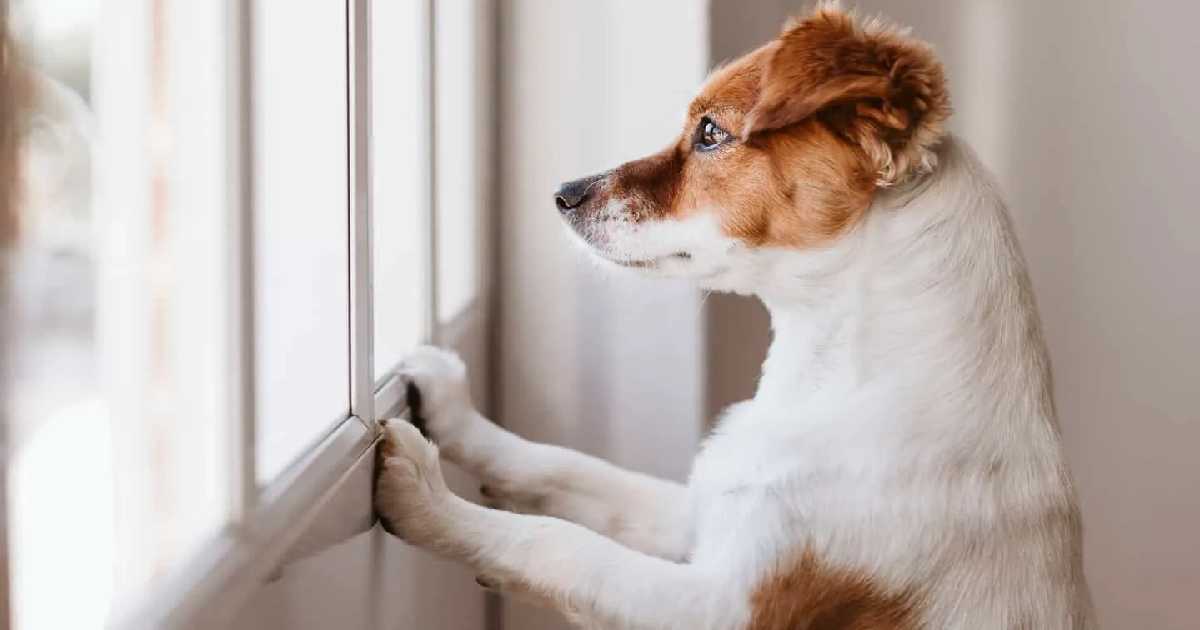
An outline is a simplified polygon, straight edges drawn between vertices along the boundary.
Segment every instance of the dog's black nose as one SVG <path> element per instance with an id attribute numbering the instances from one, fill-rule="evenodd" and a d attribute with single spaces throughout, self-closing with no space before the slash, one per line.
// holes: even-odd
<path id="1" fill-rule="evenodd" d="M 577 208 L 587 200 L 593 190 L 594 185 L 605 176 L 601 174 L 587 177 L 563 184 L 555 195 L 555 202 L 558 209 L 562 212 Z"/>

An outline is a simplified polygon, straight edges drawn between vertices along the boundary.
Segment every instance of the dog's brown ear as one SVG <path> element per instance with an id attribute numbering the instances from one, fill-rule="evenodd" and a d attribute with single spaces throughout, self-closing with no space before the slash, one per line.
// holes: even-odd
<path id="1" fill-rule="evenodd" d="M 884 186 L 905 180 L 911 173 L 930 170 L 935 162 L 932 148 L 943 134 L 943 123 L 951 112 L 942 67 L 927 44 L 875 19 L 860 24 L 856 17 L 826 3 L 811 16 L 791 22 L 777 40 L 769 44 L 756 104 L 748 115 L 742 135 L 744 139 L 818 116 L 844 137 L 860 146 L 878 173 L 879 183 Z"/>

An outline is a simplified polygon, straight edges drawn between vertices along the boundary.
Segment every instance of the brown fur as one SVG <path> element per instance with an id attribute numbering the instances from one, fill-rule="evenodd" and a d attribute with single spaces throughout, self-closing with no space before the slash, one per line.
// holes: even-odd
<path id="1" fill-rule="evenodd" d="M 823 564 L 811 550 L 806 550 L 791 566 L 770 576 L 758 585 L 752 597 L 753 613 L 747 630 L 915 630 L 918 626 L 914 597 L 908 593 L 890 593 L 884 590 L 868 576 L 857 572 L 833 568 Z"/>
<path id="2" fill-rule="evenodd" d="M 941 69 L 927 45 L 877 24 L 859 26 L 853 16 L 827 7 L 789 26 L 778 39 L 716 71 L 692 104 L 682 133 L 672 145 L 660 153 L 621 166 L 612 173 L 604 190 L 590 203 L 600 209 L 611 196 L 626 201 L 633 221 L 686 217 L 695 212 L 718 211 L 725 233 L 753 246 L 812 247 L 831 240 L 855 224 L 871 202 L 878 186 L 898 183 L 931 166 L 931 147 L 940 137 L 949 106 Z M 743 140 L 704 154 L 694 150 L 696 128 L 705 115 Z"/>
<path id="3" fill-rule="evenodd" d="M 768 45 L 761 93 L 742 135 L 746 136 L 782 128 L 815 115 L 865 150 L 883 185 L 895 184 L 928 166 L 931 146 L 940 138 L 950 107 L 942 68 L 929 46 L 876 19 L 860 25 L 854 16 L 826 6 L 808 18 L 791 23 L 777 40 Z"/>

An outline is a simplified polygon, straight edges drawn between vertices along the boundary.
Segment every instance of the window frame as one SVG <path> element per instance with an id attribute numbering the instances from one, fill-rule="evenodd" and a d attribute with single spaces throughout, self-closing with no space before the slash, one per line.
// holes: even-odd
<path id="1" fill-rule="evenodd" d="M 115 628 L 167 627 L 172 628 L 225 627 L 279 567 L 300 551 L 302 536 L 354 477 L 372 469 L 374 448 L 381 436 L 377 420 L 407 414 L 403 388 L 393 369 L 374 374 L 373 275 L 371 8 L 375 0 L 344 0 L 347 20 L 347 178 L 349 234 L 349 412 L 278 476 L 264 486 L 256 479 L 255 232 L 254 17 L 257 0 L 225 0 L 228 152 L 228 225 L 232 227 L 227 254 L 230 309 L 228 413 L 232 454 L 230 522 L 216 537 L 201 545 L 134 608 L 120 612 L 112 621 Z M 426 98 L 423 149 L 428 161 L 420 177 L 425 186 L 423 206 L 418 209 L 428 271 L 424 279 L 424 341 L 457 347 L 471 329 L 480 330 L 488 309 L 489 277 L 479 272 L 473 298 L 451 319 L 439 323 L 437 259 L 437 92 L 435 24 L 437 0 L 423 0 L 425 54 L 421 89 Z M 480 8 L 474 18 L 478 38 L 473 44 L 483 49 L 491 35 L 480 29 L 491 8 Z M 375 522 L 374 514 L 346 514 L 351 527 L 363 532 Z M 477 162 L 471 170 L 484 192 L 490 179 L 487 169 Z M 486 269 L 488 248 L 482 240 L 478 245 L 477 269 Z M 487 232 L 480 208 L 486 192 L 476 200 L 480 234 Z M 479 89 L 490 90 L 493 77 L 477 77 Z M 483 136 L 476 143 L 484 149 L 491 139 Z"/>

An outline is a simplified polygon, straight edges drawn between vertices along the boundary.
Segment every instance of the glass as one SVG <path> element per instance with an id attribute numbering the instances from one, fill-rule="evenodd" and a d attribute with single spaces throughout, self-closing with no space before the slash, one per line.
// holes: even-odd
<path id="1" fill-rule="evenodd" d="M 480 9 L 475 0 L 438 0 L 436 7 L 437 127 L 437 203 L 438 320 L 442 323 L 452 320 L 472 303 L 477 294 L 480 241 L 478 230 L 479 195 L 478 162 L 486 158 L 479 149 L 479 140 L 485 132 L 481 127 L 478 115 L 479 73 L 476 66 L 478 56 L 476 28 L 481 26 L 475 15 Z"/>
<path id="2" fill-rule="evenodd" d="M 426 141 L 428 99 L 426 67 L 428 40 L 425 33 L 425 2 L 380 1 L 373 3 L 372 69 L 373 113 L 373 200 L 374 372 L 379 379 L 419 342 L 426 324 L 425 281 L 427 266 L 428 147 Z"/>
<path id="3" fill-rule="evenodd" d="M 254 20 L 255 188 L 255 339 L 257 408 L 256 467 L 258 480 L 265 485 L 349 413 L 349 261 L 346 10 L 344 2 L 288 2 L 273 0 L 256 3 Z"/>
<path id="4" fill-rule="evenodd" d="M 6 410 L 10 423 L 9 515 L 14 628 L 97 628 L 145 598 L 160 578 L 193 554 L 228 521 L 232 487 L 227 416 L 228 298 L 225 261 L 227 242 L 224 65 L 224 13 L 217 3 L 74 0 L 13 0 L 9 18 L 22 68 L 21 92 L 28 107 L 19 112 L 19 233 L 11 257 L 13 348 Z"/>

